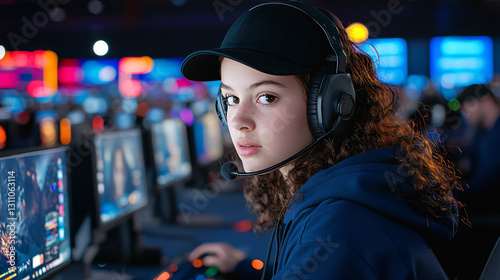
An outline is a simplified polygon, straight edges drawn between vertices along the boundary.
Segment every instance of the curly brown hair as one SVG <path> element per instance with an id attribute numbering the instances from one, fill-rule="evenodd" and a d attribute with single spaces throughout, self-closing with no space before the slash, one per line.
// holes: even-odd
<path id="1" fill-rule="evenodd" d="M 325 138 L 293 162 L 286 182 L 279 170 L 251 178 L 244 188 L 244 193 L 247 203 L 253 214 L 259 214 L 253 228 L 258 231 L 272 227 L 278 220 L 282 220 L 291 203 L 294 198 L 300 197 L 299 189 L 315 174 L 349 157 L 372 150 L 396 145 L 400 148 L 402 156 L 396 160 L 405 172 L 398 176 L 411 176 L 413 181 L 418 204 L 422 206 L 422 210 L 428 217 L 440 217 L 444 211 L 454 211 L 456 206 L 462 205 L 453 198 L 452 190 L 461 188 L 460 182 L 456 167 L 441 153 L 437 144 L 429 139 L 415 128 L 415 124 L 411 121 L 398 117 L 395 111 L 395 100 L 398 93 L 396 88 L 382 82 L 377 78 L 372 59 L 349 40 L 345 30 L 341 30 L 341 39 L 347 58 L 346 72 L 350 74 L 357 96 L 357 105 L 360 109 L 357 113 L 357 120 L 354 128 L 341 139 L 331 136 Z M 305 89 L 309 89 L 310 79 L 309 74 L 296 75 L 302 82 Z"/>

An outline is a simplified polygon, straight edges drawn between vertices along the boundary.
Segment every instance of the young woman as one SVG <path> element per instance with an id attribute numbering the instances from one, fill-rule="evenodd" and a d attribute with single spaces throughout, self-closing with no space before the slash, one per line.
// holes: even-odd
<path id="1" fill-rule="evenodd" d="M 341 24 L 333 15 L 299 2 L 265 3 L 252 8 L 233 24 L 219 49 L 195 52 L 184 60 L 182 71 L 186 78 L 201 81 L 221 79 L 220 118 L 227 123 L 234 146 L 245 172 L 267 171 L 254 177 L 245 188 L 245 198 L 258 216 L 255 225 L 256 230 L 275 228 L 277 252 L 270 278 L 277 279 L 442 279 L 446 277 L 430 246 L 448 240 L 455 234 L 458 221 L 458 204 L 450 192 L 460 185 L 453 165 L 438 153 L 434 144 L 416 131 L 411 123 L 399 120 L 394 112 L 395 89 L 377 80 L 372 60 L 351 42 Z M 222 273 L 234 272 L 242 279 L 257 279 L 243 253 L 223 242 L 199 245 L 189 256 L 193 259 L 205 254 L 204 264 L 218 266 Z M 300 152 L 304 152 L 292 161 L 285 161 Z M 279 165 L 270 171 L 265 168 Z M 238 171 L 228 170 L 233 176 Z"/>

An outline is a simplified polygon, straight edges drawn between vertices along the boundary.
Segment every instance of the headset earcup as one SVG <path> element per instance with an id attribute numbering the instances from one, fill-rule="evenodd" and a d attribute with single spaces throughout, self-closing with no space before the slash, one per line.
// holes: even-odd
<path id="1" fill-rule="evenodd" d="M 318 117 L 321 112 L 321 108 L 318 107 L 318 97 L 324 77 L 329 72 L 325 69 L 321 67 L 318 71 L 314 72 L 311 76 L 310 84 L 307 101 L 307 107 L 308 121 L 310 129 L 313 135 L 316 139 L 320 137 L 326 133 L 322 126 L 320 125 Z"/>
<path id="2" fill-rule="evenodd" d="M 333 131 L 334 136 L 339 136 L 346 132 L 352 126 L 351 124 L 355 109 L 355 102 L 356 98 L 354 88 L 349 74 L 342 73 L 340 74 L 329 74 L 324 70 L 316 73 L 311 81 L 310 93 L 308 97 L 308 119 L 310 128 L 314 136 L 318 138 Z"/>
<path id="3" fill-rule="evenodd" d="M 220 88 L 217 97 L 215 101 L 215 109 L 220 121 L 221 121 L 224 126 L 228 125 L 227 124 L 227 105 L 223 97 Z"/>

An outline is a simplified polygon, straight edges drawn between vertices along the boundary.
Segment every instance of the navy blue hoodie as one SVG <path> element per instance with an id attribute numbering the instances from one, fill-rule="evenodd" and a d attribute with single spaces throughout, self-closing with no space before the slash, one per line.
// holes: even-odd
<path id="1" fill-rule="evenodd" d="M 273 279 L 293 280 L 304 279 L 446 279 L 446 276 L 430 247 L 428 242 L 446 242 L 453 236 L 457 228 L 458 216 L 454 213 L 444 214 L 442 219 L 426 218 L 417 204 L 406 202 L 411 199 L 413 191 L 411 176 L 395 163 L 396 148 L 388 147 L 360 154 L 346 159 L 331 167 L 316 174 L 300 189 L 301 199 L 293 203 L 284 218 L 283 224 L 279 226 L 277 236 L 277 252 Z M 245 271 L 245 261 L 237 265 L 237 270 Z M 247 270 L 245 279 L 252 275 Z M 399 194 L 405 194 L 405 200 Z"/>

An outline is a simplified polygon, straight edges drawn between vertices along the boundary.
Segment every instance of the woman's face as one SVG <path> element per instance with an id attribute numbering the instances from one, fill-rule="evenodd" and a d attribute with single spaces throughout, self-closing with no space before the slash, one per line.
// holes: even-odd
<path id="1" fill-rule="evenodd" d="M 250 172 L 266 168 L 285 160 L 298 152 L 315 140 L 308 125 L 306 107 L 306 100 L 302 84 L 296 76 L 277 76 L 264 73 L 228 58 L 224 58 L 221 67 L 221 88 L 222 94 L 228 101 L 227 121 L 232 141 L 241 160 L 245 171 Z M 288 170 L 282 168 L 281 171 Z"/>

